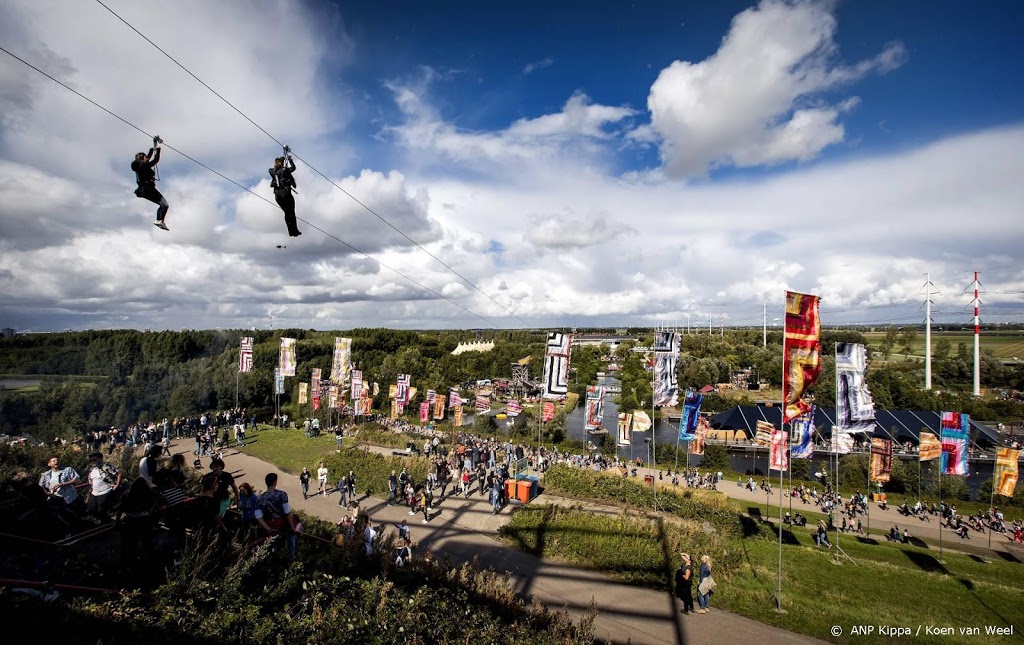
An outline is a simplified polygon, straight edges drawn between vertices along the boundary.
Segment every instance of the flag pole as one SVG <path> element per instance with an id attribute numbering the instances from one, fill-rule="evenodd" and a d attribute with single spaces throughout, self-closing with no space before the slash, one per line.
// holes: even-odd
<path id="1" fill-rule="evenodd" d="M 779 505 L 779 513 L 778 572 L 776 603 L 776 611 L 782 612 L 781 601 L 782 573 L 782 541 L 783 519 L 782 510 L 783 506 L 781 497 L 783 488 L 783 480 L 784 472 L 781 468 L 779 472 L 780 477 L 779 496 L 780 494 Z M 781 432 L 785 433 L 784 415 Z M 787 459 L 787 466 L 792 466 Z M 788 444 L 786 447 L 788 451 Z"/>

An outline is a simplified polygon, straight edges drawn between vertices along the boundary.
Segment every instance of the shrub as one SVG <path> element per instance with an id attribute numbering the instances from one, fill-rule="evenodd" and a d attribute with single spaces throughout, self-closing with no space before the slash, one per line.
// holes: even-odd
<path id="1" fill-rule="evenodd" d="M 723 445 L 717 444 L 706 444 L 700 468 L 715 471 L 727 471 L 729 468 L 729 457 L 727 449 Z"/>
<path id="2" fill-rule="evenodd" d="M 374 494 L 386 493 L 388 489 L 388 478 L 393 470 L 399 474 L 404 467 L 418 484 L 425 481 L 428 470 L 428 463 L 426 459 L 413 457 L 394 457 L 381 455 L 358 448 L 351 447 L 343 449 L 340 453 L 329 454 L 323 461 L 329 470 L 329 477 L 333 484 L 351 469 L 356 476 L 356 488 L 359 493 Z M 310 471 L 315 472 L 317 464 L 312 464 Z"/>

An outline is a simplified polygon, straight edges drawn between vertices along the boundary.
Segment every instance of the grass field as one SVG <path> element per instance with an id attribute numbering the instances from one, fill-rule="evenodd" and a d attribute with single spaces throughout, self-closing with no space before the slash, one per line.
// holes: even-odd
<path id="1" fill-rule="evenodd" d="M 260 431 L 247 433 L 247 444 L 240 451 L 278 466 L 286 473 L 297 474 L 306 466 L 311 466 L 322 457 L 334 451 L 336 439 L 333 434 L 326 434 L 313 438 L 306 438 L 303 429 L 281 429 L 270 426 L 260 426 Z"/>
<path id="2" fill-rule="evenodd" d="M 996 357 L 1006 360 L 1011 360 L 1017 357 L 1024 357 L 1024 331 L 1015 330 L 1006 332 L 984 331 L 980 334 L 980 346 L 983 351 L 991 349 Z M 942 339 L 946 339 L 951 343 L 951 355 L 956 355 L 960 342 L 966 346 L 969 354 L 973 353 L 974 337 L 972 333 L 960 331 L 961 332 L 932 332 L 932 347 L 933 357 L 938 342 Z M 880 354 L 880 346 L 885 337 L 885 332 L 869 332 L 864 334 L 872 351 Z M 919 356 L 923 358 L 925 351 L 925 345 L 924 334 L 920 332 L 911 347 L 910 356 Z M 894 355 L 898 353 L 902 356 L 903 349 L 898 340 L 893 350 Z"/>

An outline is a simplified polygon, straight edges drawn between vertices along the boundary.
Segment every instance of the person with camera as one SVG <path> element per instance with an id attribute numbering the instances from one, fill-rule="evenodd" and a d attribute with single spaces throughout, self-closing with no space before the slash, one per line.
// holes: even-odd
<path id="1" fill-rule="evenodd" d="M 159 205 L 156 215 L 156 221 L 154 225 L 164 230 L 169 230 L 164 222 L 169 206 L 166 200 L 156 187 L 157 176 L 156 167 L 160 160 L 160 156 L 162 140 L 157 135 L 153 140 L 153 146 L 149 150 L 148 154 L 140 152 L 135 155 L 135 159 L 131 165 L 131 169 L 136 173 L 137 187 L 134 194 L 138 197 L 152 202 Z"/>
<path id="2" fill-rule="evenodd" d="M 89 469 L 87 477 L 90 485 L 90 492 L 87 505 L 87 511 L 105 523 L 110 521 L 109 511 L 115 501 L 116 494 L 123 481 L 123 473 L 117 468 L 111 464 L 104 462 L 102 452 L 95 452 L 89 455 Z"/>
<path id="3" fill-rule="evenodd" d="M 289 236 L 294 237 L 301 235 L 297 227 L 297 221 L 295 213 L 295 201 L 292 193 L 298 185 L 291 174 L 297 169 L 291 156 L 289 147 L 285 145 L 284 150 L 285 156 L 275 158 L 273 167 L 268 170 L 271 176 L 271 186 L 274 191 L 275 199 L 284 212 L 285 221 L 288 228 Z"/>

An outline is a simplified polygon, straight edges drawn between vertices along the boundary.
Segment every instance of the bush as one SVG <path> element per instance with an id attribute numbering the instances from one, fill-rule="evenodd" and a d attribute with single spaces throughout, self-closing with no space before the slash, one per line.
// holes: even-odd
<path id="1" fill-rule="evenodd" d="M 729 457 L 728 452 L 725 446 L 718 444 L 706 444 L 701 462 L 701 468 L 711 470 L 716 472 L 721 471 L 725 472 L 729 470 Z"/>
<path id="2" fill-rule="evenodd" d="M 398 457 L 384 456 L 353 447 L 343 449 L 340 453 L 331 454 L 323 459 L 329 471 L 329 478 L 332 484 L 352 470 L 356 476 L 356 489 L 359 494 L 378 495 L 388 493 L 388 478 L 393 470 L 399 474 L 404 467 L 417 483 L 425 482 L 429 464 L 426 459 L 413 457 Z M 310 469 L 314 474 L 317 465 L 313 464 Z"/>

